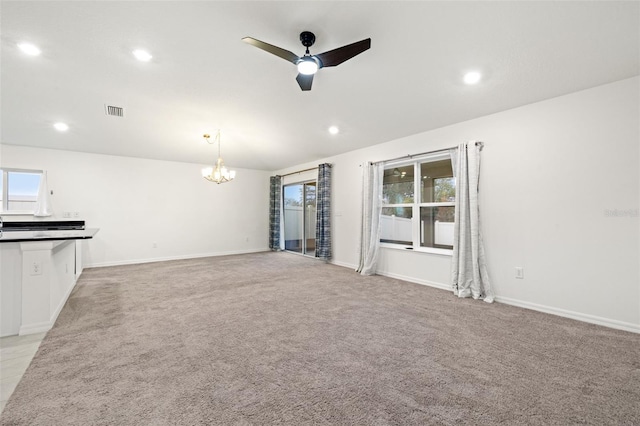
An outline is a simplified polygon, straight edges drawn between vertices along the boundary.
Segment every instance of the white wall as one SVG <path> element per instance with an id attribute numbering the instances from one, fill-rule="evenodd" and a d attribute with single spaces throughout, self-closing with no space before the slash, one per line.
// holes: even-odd
<path id="1" fill-rule="evenodd" d="M 61 219 L 63 212 L 79 212 L 87 227 L 101 229 L 93 239 L 85 242 L 82 260 L 85 267 L 246 252 L 266 250 L 268 246 L 268 204 L 269 172 L 239 169 L 233 182 L 218 185 L 201 178 L 201 169 L 204 165 L 92 154 L 5 145 L 1 145 L 0 165 L 7 167 L 47 170 L 48 174 L 48 187 L 53 190 L 52 201 L 55 216 Z"/>
<path id="2" fill-rule="evenodd" d="M 333 230 L 334 263 L 353 268 L 357 265 L 360 216 L 361 179 L 360 162 L 389 159 L 403 155 L 450 147 L 469 140 L 484 140 L 481 176 L 481 216 L 490 274 L 498 301 L 509 303 L 610 326 L 640 332 L 640 231 L 638 213 L 640 195 L 639 104 L 640 83 L 636 77 L 393 141 L 383 144 L 279 171 L 284 173 L 326 162 L 333 163 Z M 379 265 L 379 273 L 448 289 L 451 257 L 383 248 Z M 524 267 L 524 280 L 515 279 L 515 266 Z M 606 215 L 610 210 L 627 211 L 629 215 L 616 217 Z"/>

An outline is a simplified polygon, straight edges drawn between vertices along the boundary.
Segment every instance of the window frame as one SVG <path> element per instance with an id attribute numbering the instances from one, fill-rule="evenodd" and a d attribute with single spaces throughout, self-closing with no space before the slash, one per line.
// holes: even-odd
<path id="1" fill-rule="evenodd" d="M 422 155 L 408 159 L 391 161 L 384 163 L 384 170 L 411 165 L 414 167 L 414 191 L 412 203 L 392 204 L 388 204 L 382 203 L 382 208 L 391 207 L 403 207 L 412 208 L 412 245 L 380 241 L 380 247 L 392 249 L 407 250 L 418 252 L 451 256 L 453 253 L 453 249 L 433 247 L 425 247 L 421 246 L 421 228 L 420 211 L 421 207 L 455 207 L 455 200 L 452 202 L 422 202 L 422 193 L 420 184 L 421 178 L 421 164 L 445 160 L 446 159 L 451 160 L 451 156 L 450 152 L 434 152 L 434 153 Z M 384 179 L 381 179 L 381 185 L 384 185 Z M 456 199 L 457 197 L 457 185 L 456 187 Z"/>
<path id="2" fill-rule="evenodd" d="M 15 168 L 5 167 L 0 167 L 0 172 L 2 175 L 2 198 L 0 206 L 0 214 L 4 216 L 17 215 L 34 215 L 36 210 L 9 210 L 8 207 L 9 200 L 8 187 L 9 182 L 8 179 L 8 173 L 19 173 L 40 174 L 39 186 L 42 181 L 44 170 Z"/>

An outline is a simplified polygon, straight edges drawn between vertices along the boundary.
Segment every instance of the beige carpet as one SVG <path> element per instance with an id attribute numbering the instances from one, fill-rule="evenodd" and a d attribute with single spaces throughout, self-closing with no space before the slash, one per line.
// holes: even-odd
<path id="1" fill-rule="evenodd" d="M 640 335 L 600 327 L 509 306 L 455 298 L 448 292 L 384 277 L 363 277 L 350 270 L 287 253 L 254 254 L 93 269 L 86 269 L 54 327 L 48 334 L 0 419 L 2 425 L 103 425 L 292 424 L 415 425 L 501 424 L 564 425 L 573 424 L 640 425 Z"/>

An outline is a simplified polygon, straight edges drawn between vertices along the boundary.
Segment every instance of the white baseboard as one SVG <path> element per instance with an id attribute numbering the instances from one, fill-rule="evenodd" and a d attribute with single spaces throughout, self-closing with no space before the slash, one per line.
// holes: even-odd
<path id="1" fill-rule="evenodd" d="M 501 303 L 551 314 L 584 322 L 636 333 L 640 333 L 640 324 L 635 324 L 606 318 L 588 314 L 552 307 L 505 297 L 495 296 L 495 301 Z"/>
<path id="2" fill-rule="evenodd" d="M 339 266 L 355 270 L 357 270 L 358 266 L 359 265 L 351 264 L 347 263 L 338 261 L 331 259 L 329 263 Z"/>
<path id="3" fill-rule="evenodd" d="M 640 324 L 635 324 L 591 315 L 538 304 L 500 296 L 495 296 L 496 302 L 564 317 L 584 322 L 636 333 L 640 333 Z M 376 274 L 414 283 L 428 286 L 452 292 L 451 285 L 424 280 L 398 274 L 382 272 Z M 334 265 L 357 269 L 357 266 L 335 261 L 331 261 Z"/>
<path id="4" fill-rule="evenodd" d="M 377 272 L 377 274 L 388 277 L 410 282 L 428 286 L 436 288 L 443 290 L 451 291 L 451 286 L 449 285 L 411 277 L 393 273 L 383 272 Z"/>
<path id="5" fill-rule="evenodd" d="M 448 285 L 425 280 L 423 280 L 412 277 L 399 274 L 383 272 L 378 271 L 376 274 L 379 275 L 401 280 L 414 283 L 425 285 L 445 290 L 451 290 L 451 287 Z M 337 261 L 333 259 L 329 263 L 339 266 L 355 270 L 357 271 L 358 265 Z"/>
<path id="6" fill-rule="evenodd" d="M 39 333 L 49 331 L 53 326 L 53 322 L 49 321 L 45 321 L 47 322 L 42 322 L 28 325 L 24 326 L 20 326 L 18 334 L 20 336 Z"/>
<path id="7" fill-rule="evenodd" d="M 258 249 L 253 249 L 230 251 L 206 253 L 186 255 L 151 258 L 131 260 L 105 262 L 101 262 L 83 265 L 83 269 L 87 268 L 115 266 L 150 263 L 175 260 L 193 259 L 197 258 L 221 256 L 241 254 L 257 253 L 260 252 L 270 251 L 270 248 L 262 248 Z"/>

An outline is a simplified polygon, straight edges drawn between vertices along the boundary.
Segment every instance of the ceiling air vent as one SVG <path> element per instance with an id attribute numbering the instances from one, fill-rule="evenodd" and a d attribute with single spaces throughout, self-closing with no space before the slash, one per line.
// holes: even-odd
<path id="1" fill-rule="evenodd" d="M 116 106 L 105 104 L 105 109 L 106 115 L 111 116 L 120 117 L 124 117 L 124 109 L 125 108 Z"/>

